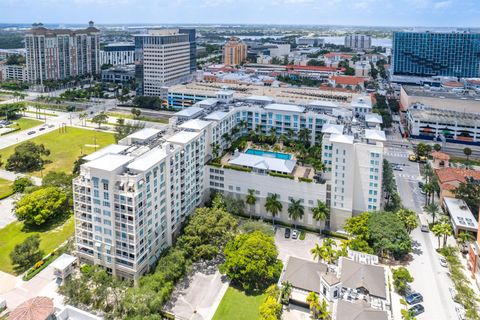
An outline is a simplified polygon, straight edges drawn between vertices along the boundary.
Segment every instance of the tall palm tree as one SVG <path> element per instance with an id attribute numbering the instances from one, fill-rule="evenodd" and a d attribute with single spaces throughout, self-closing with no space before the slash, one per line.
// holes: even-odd
<path id="1" fill-rule="evenodd" d="M 459 244 L 463 245 L 464 244 L 468 243 L 474 240 L 474 239 L 473 235 L 469 232 L 460 232 L 457 237 Z"/>
<path id="2" fill-rule="evenodd" d="M 317 313 L 320 308 L 319 298 L 318 294 L 312 291 L 312 292 L 309 293 L 306 299 L 306 301 L 309 305 L 309 307 L 313 317 L 313 319 L 317 319 Z"/>
<path id="3" fill-rule="evenodd" d="M 278 199 L 279 195 L 277 194 L 271 194 L 273 195 L 269 195 L 266 199 L 265 207 L 266 211 L 272 214 L 272 219 L 274 225 L 275 222 L 275 217 L 278 213 L 282 211 L 283 207 L 281 203 Z"/>
<path id="4" fill-rule="evenodd" d="M 329 217 L 330 213 L 330 209 L 329 208 L 325 203 L 320 200 L 317 200 L 317 205 L 311 209 L 313 216 L 314 220 L 319 221 L 326 221 Z M 322 230 L 319 227 L 320 231 Z"/>
<path id="5" fill-rule="evenodd" d="M 309 145 L 310 137 L 310 133 L 309 129 L 305 128 L 302 128 L 298 133 L 298 139 L 302 144 L 306 146 Z"/>
<path id="6" fill-rule="evenodd" d="M 292 284 L 288 281 L 284 281 L 286 282 L 282 282 L 282 288 L 281 299 L 285 302 L 283 303 L 288 304 L 293 288 Z"/>
<path id="7" fill-rule="evenodd" d="M 320 319 L 325 320 L 330 319 L 331 312 L 329 310 L 329 305 L 325 299 L 322 299 L 322 301 L 317 311 L 317 318 Z"/>
<path id="8" fill-rule="evenodd" d="M 435 224 L 435 220 L 436 216 L 440 211 L 440 210 L 439 206 L 435 203 L 431 203 L 424 206 L 425 213 L 426 212 L 431 215 L 432 215 L 433 220 L 433 224 Z"/>
<path id="9" fill-rule="evenodd" d="M 431 195 L 434 191 L 434 188 L 432 184 L 430 182 L 426 182 L 423 187 L 423 191 L 425 192 L 426 202 L 427 206 L 430 202 Z"/>
<path id="10" fill-rule="evenodd" d="M 304 214 L 304 207 L 301 203 L 301 200 L 299 200 L 291 199 L 291 202 L 288 208 L 289 217 L 294 220 L 294 221 L 295 230 L 297 225 L 296 223 L 298 219 L 302 219 Z"/>
<path id="11" fill-rule="evenodd" d="M 432 168 L 429 163 L 426 163 L 423 168 L 424 172 L 425 179 L 427 183 L 431 181 L 430 180 L 434 175 L 434 173 Z"/>
<path id="12" fill-rule="evenodd" d="M 248 193 L 246 196 L 246 200 L 245 198 L 246 203 L 250 206 L 250 219 L 252 215 L 252 211 L 254 210 L 255 203 L 256 205 L 257 198 L 255 194 L 255 190 L 253 189 L 248 189 Z"/>
<path id="13" fill-rule="evenodd" d="M 322 260 L 326 262 L 328 264 L 332 264 L 337 258 L 337 254 L 334 248 L 336 245 L 335 241 L 330 238 L 326 238 L 323 242 L 322 246 L 321 247 L 321 254 Z"/>
<path id="14" fill-rule="evenodd" d="M 322 248 L 317 242 L 314 247 L 314 248 L 311 249 L 310 252 L 313 256 L 313 259 L 316 260 L 320 261 L 320 260 L 322 256 Z"/>

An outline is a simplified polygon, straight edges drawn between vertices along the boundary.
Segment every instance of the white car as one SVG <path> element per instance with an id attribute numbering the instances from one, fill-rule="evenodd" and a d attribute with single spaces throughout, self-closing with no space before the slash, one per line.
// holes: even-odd
<path id="1" fill-rule="evenodd" d="M 298 235 L 298 231 L 297 230 L 293 230 L 292 233 L 291 238 L 293 239 L 297 239 L 299 234 Z"/>

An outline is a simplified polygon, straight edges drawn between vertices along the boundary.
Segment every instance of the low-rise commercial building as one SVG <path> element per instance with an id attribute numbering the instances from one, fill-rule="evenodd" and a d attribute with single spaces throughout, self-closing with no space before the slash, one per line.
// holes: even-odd
<path id="1" fill-rule="evenodd" d="M 2 74 L 3 80 L 25 81 L 27 81 L 27 73 L 26 66 L 24 65 L 10 65 L 4 64 L 4 65 L 0 67 L 2 70 L 3 76 Z"/>
<path id="2" fill-rule="evenodd" d="M 100 64 L 103 65 L 105 64 L 114 66 L 118 65 L 122 65 L 133 64 L 135 60 L 134 53 L 135 55 L 135 47 L 134 43 L 112 43 L 106 45 L 100 52 Z"/>
<path id="3" fill-rule="evenodd" d="M 134 65 L 126 66 L 119 65 L 105 70 L 102 70 L 101 77 L 102 75 L 102 81 L 108 82 L 119 83 L 125 83 L 130 82 L 135 80 L 135 67 Z"/>

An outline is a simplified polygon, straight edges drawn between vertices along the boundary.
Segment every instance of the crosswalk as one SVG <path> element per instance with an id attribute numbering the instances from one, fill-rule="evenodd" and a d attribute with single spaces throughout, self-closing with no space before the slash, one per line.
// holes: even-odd
<path id="1" fill-rule="evenodd" d="M 407 180 L 413 180 L 418 181 L 418 175 L 409 174 L 405 173 L 398 173 L 398 176 Z"/>
<path id="2" fill-rule="evenodd" d="M 399 152 L 385 152 L 384 155 L 386 156 L 400 158 L 408 158 L 408 154 Z"/>

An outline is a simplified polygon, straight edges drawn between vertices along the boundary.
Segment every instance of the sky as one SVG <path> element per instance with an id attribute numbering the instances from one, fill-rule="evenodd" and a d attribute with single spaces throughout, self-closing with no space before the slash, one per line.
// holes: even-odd
<path id="1" fill-rule="evenodd" d="M 167 24 L 171 23 L 186 24 L 204 23 L 209 24 L 221 23 L 238 24 L 297 24 L 330 25 L 383 26 L 470 27 L 480 27 L 480 0 L 0 0 L 0 23 L 30 23 L 34 22 L 51 23 L 83 23 L 92 20 L 99 24 L 139 23 Z"/>

